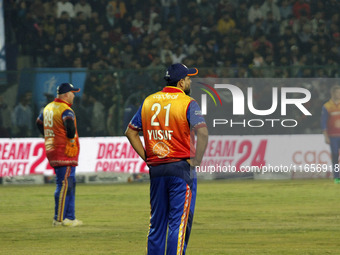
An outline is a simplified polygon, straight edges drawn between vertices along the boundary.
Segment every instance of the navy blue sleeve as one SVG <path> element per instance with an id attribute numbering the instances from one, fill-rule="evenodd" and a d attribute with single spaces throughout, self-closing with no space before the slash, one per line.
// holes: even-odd
<path id="1" fill-rule="evenodd" d="M 69 109 L 68 109 L 64 111 L 62 115 L 63 122 L 64 121 L 67 119 L 70 119 L 75 120 L 75 115 L 73 111 Z"/>
<path id="2" fill-rule="evenodd" d="M 135 130 L 141 131 L 142 129 L 142 120 L 141 113 L 143 105 L 144 102 L 143 102 L 136 113 L 131 120 L 129 124 L 129 127 Z"/>
<path id="3" fill-rule="evenodd" d="M 187 118 L 189 123 L 192 128 L 196 129 L 203 126 L 206 126 L 206 123 L 204 118 L 202 115 L 201 110 L 198 104 L 195 100 L 192 100 L 189 105 L 187 111 Z"/>
<path id="4" fill-rule="evenodd" d="M 62 117 L 66 132 L 67 137 L 70 139 L 74 138 L 76 131 L 74 120 L 75 120 L 75 115 L 73 111 L 69 109 L 63 112 Z"/>
<path id="5" fill-rule="evenodd" d="M 321 115 L 321 126 L 322 130 L 327 130 L 327 124 L 329 116 L 329 114 L 326 108 L 323 105 Z"/>

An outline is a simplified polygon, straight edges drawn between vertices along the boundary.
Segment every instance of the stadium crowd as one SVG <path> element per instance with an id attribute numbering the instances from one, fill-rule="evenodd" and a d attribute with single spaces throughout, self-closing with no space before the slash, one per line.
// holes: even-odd
<path id="1" fill-rule="evenodd" d="M 18 55 L 31 57 L 31 67 L 85 67 L 89 70 L 82 98 L 78 98 L 74 106 L 80 123 L 92 123 L 79 125 L 79 135 L 86 136 L 121 135 L 141 99 L 147 94 L 164 86 L 163 73 L 170 64 L 179 62 L 200 68 L 200 77 L 227 77 L 236 78 L 263 77 L 280 78 L 339 77 L 340 51 L 340 2 L 336 0 L 192 0 L 185 1 L 175 0 L 124 0 L 5 0 L 4 4 L 5 10 L 6 42 L 16 45 L 18 49 Z M 317 113 L 329 95 L 325 84 L 308 88 L 314 94 L 318 93 L 317 101 L 311 105 Z M 309 124 L 308 130 L 299 130 L 299 132 L 312 132 L 319 129 L 318 117 Z M 259 101 L 266 100 L 264 94 L 259 93 Z M 9 130 L 9 137 L 17 135 Z"/>

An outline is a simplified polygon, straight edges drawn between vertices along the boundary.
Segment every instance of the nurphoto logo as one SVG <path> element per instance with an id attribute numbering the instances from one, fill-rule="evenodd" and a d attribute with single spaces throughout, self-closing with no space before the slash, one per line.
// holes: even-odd
<path id="1" fill-rule="evenodd" d="M 201 93 L 199 97 L 201 107 L 202 115 L 209 115 L 212 127 L 223 126 L 245 128 L 259 128 L 263 127 L 272 128 L 279 126 L 283 128 L 292 128 L 297 126 L 301 117 L 297 119 L 291 117 L 302 116 L 312 116 L 312 114 L 305 105 L 309 103 L 311 99 L 311 93 L 307 88 L 295 86 L 297 84 L 292 83 L 287 85 L 280 80 L 276 84 L 274 78 L 270 85 L 265 79 L 251 79 L 239 79 L 233 83 L 220 83 L 221 79 L 216 79 L 212 85 L 211 81 L 198 81 L 197 84 L 205 87 L 200 89 Z M 211 104 L 209 106 L 209 99 L 214 103 L 215 107 Z M 264 84 L 259 84 L 260 80 L 264 80 Z"/>

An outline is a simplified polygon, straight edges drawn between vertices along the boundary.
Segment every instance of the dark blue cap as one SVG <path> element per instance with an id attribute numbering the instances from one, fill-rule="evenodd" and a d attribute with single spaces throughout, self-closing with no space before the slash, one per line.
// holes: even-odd
<path id="1" fill-rule="evenodd" d="M 188 68 L 184 65 L 179 63 L 171 65 L 169 68 L 168 68 L 164 77 L 165 80 L 171 83 L 174 83 L 179 81 L 179 80 L 183 79 L 187 76 L 193 76 L 198 74 L 198 69 L 196 68 Z"/>
<path id="2" fill-rule="evenodd" d="M 68 83 L 63 83 L 57 87 L 57 94 L 64 94 L 71 91 L 74 92 L 79 92 L 80 90 L 80 88 L 75 88 L 72 84 Z"/>

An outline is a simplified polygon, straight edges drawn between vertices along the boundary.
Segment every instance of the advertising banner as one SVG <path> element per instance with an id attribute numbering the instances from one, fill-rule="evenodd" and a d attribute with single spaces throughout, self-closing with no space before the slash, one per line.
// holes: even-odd
<path id="1" fill-rule="evenodd" d="M 322 135 L 273 135 L 269 136 L 210 136 L 207 148 L 201 166 L 196 168 L 199 177 L 207 179 L 246 176 L 273 174 L 283 174 L 288 175 L 292 178 L 329 178 L 331 174 L 331 160 L 329 147 L 324 143 Z M 132 148 L 126 137 L 99 137 L 95 138 L 80 138 L 80 149 L 79 164 L 77 168 L 77 174 L 109 173 L 124 173 L 131 174 L 148 173 L 148 168 L 145 163 Z M 53 176 L 53 171 L 48 162 L 45 155 L 44 140 L 40 138 L 23 138 L 21 139 L 0 139 L 0 177 L 9 176 L 17 176 L 42 174 L 46 176 Z"/>
<path id="2" fill-rule="evenodd" d="M 315 177 L 324 178 L 329 178 L 331 175 L 331 159 L 329 147 L 324 142 L 322 135 L 273 135 L 269 136 L 210 136 L 208 144 L 201 166 L 196 168 L 198 175 L 208 179 L 221 178 L 250 177 L 255 174 L 262 175 L 284 174 L 290 178 L 311 178 Z"/>
<path id="3" fill-rule="evenodd" d="M 108 137 L 106 138 L 80 138 L 80 147 L 79 164 L 76 171 L 78 174 L 85 173 L 94 173 L 107 172 L 126 173 L 130 174 L 137 173 L 148 173 L 148 169 L 144 161 L 140 159 L 138 155 L 133 149 L 125 137 Z M 37 174 L 42 174 L 48 176 L 54 174 L 53 169 L 49 164 L 45 154 L 44 140 L 41 138 L 22 138 L 17 139 L 0 139 L 0 177 L 9 176 L 17 176 Z"/>

